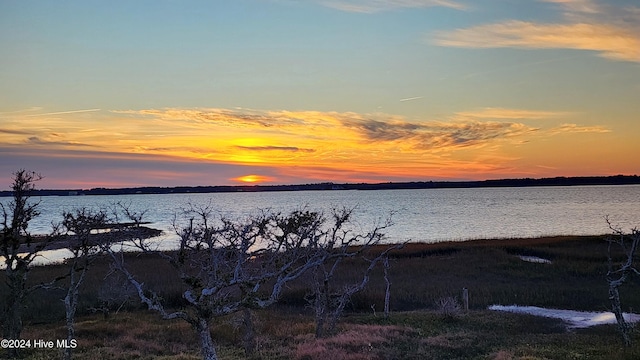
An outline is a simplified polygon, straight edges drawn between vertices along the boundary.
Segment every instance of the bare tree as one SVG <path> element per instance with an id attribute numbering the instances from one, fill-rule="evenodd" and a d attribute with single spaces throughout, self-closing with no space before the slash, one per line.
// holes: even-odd
<path id="1" fill-rule="evenodd" d="M 329 230 L 322 234 L 322 238 L 314 243 L 316 256 L 323 260 L 313 269 L 313 275 L 311 285 L 311 292 L 307 295 L 306 299 L 315 312 L 316 332 L 316 338 L 322 337 L 327 333 L 333 333 L 341 315 L 354 294 L 363 290 L 369 281 L 371 272 L 379 262 L 384 261 L 391 250 L 401 247 L 402 244 L 390 246 L 372 259 L 368 259 L 365 255 L 374 246 L 379 244 L 384 238 L 382 231 L 392 224 L 390 219 L 376 226 L 370 231 L 364 234 L 355 231 L 349 226 L 353 209 L 334 210 Z M 333 286 L 334 277 L 345 259 L 360 259 L 369 265 L 362 272 L 362 278 L 357 282 L 338 287 Z"/>
<path id="2" fill-rule="evenodd" d="M 24 298 L 38 287 L 27 287 L 27 278 L 32 264 L 39 252 L 45 248 L 48 241 L 47 236 L 37 240 L 28 230 L 29 222 L 40 214 L 37 208 L 40 202 L 33 202 L 29 200 L 30 196 L 35 188 L 35 183 L 43 177 L 39 174 L 22 169 L 14 173 L 12 188 L 14 198 L 6 205 L 0 204 L 2 212 L 2 233 L 0 237 L 0 254 L 4 259 L 5 272 L 8 291 L 5 295 L 5 302 L 2 311 L 3 337 L 7 339 L 19 339 L 23 328 L 22 317 Z M 8 349 L 9 358 L 18 356 L 17 349 Z"/>
<path id="3" fill-rule="evenodd" d="M 625 233 L 620 229 L 613 226 L 607 218 L 606 220 L 613 233 L 607 238 L 608 244 L 608 250 L 607 254 L 608 262 L 608 269 L 606 277 L 609 289 L 609 298 L 612 307 L 612 311 L 615 315 L 619 329 L 622 335 L 625 346 L 631 346 L 631 335 L 632 325 L 625 320 L 623 314 L 619 290 L 633 274 L 640 275 L 640 271 L 636 267 L 634 262 L 636 254 L 640 241 L 640 230 L 633 228 L 629 234 Z M 613 247 L 617 247 L 623 254 L 623 259 L 620 261 L 616 261 L 612 252 L 614 251 Z"/>
<path id="4" fill-rule="evenodd" d="M 64 212 L 63 215 L 62 227 L 68 243 L 67 248 L 71 251 L 72 255 L 67 261 L 69 265 L 69 269 L 66 275 L 67 286 L 65 287 L 66 293 L 64 300 L 66 318 L 67 336 L 67 346 L 64 353 L 64 358 L 68 360 L 72 358 L 72 346 L 70 346 L 75 339 L 75 328 L 74 324 L 79 298 L 79 290 L 91 265 L 100 253 L 102 247 L 98 246 L 98 239 L 101 239 L 94 232 L 106 227 L 109 222 L 105 211 L 92 211 L 85 208 L 78 209 L 73 212 Z"/>
<path id="5" fill-rule="evenodd" d="M 182 310 L 170 311 L 156 292 L 146 287 L 126 266 L 122 252 L 109 251 L 115 267 L 124 274 L 137 291 L 138 296 L 148 309 L 158 312 L 165 319 L 181 319 L 189 323 L 199 336 L 202 357 L 206 360 L 218 359 L 209 325 L 216 318 L 245 309 L 266 307 L 277 301 L 286 283 L 297 278 L 307 270 L 319 264 L 321 258 L 310 249 L 312 244 L 318 239 L 322 220 L 316 213 L 297 211 L 285 216 L 278 214 L 264 214 L 242 221 L 232 221 L 225 218 L 215 219 L 211 206 L 197 208 L 193 206 L 185 212 L 189 219 L 189 225 L 181 226 L 174 222 L 179 239 L 178 249 L 173 252 L 156 252 L 149 243 L 140 238 L 131 239 L 139 251 L 156 254 L 168 261 L 176 271 L 186 288 L 182 294 L 185 304 Z"/>
<path id="6" fill-rule="evenodd" d="M 391 283 L 389 275 L 389 270 L 390 266 L 389 261 L 389 257 L 385 256 L 383 260 L 384 274 L 385 286 L 385 290 L 384 313 L 384 318 L 388 318 L 390 314 L 390 307 Z"/>
<path id="7" fill-rule="evenodd" d="M 104 278 L 98 291 L 98 307 L 90 307 L 88 310 L 95 313 L 98 312 L 102 313 L 105 319 L 109 317 L 113 309 L 116 314 L 128 303 L 134 300 L 137 296 L 136 291 L 126 278 L 117 270 L 112 270 L 107 273 Z"/>

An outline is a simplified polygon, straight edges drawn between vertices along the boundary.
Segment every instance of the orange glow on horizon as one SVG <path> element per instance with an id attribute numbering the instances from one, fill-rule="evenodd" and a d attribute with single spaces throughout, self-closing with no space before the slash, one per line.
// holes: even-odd
<path id="1" fill-rule="evenodd" d="M 265 182 L 273 181 L 274 179 L 270 177 L 260 175 L 250 174 L 252 175 L 247 175 L 231 179 L 232 180 L 238 182 L 251 183 L 255 184 Z"/>
<path id="2" fill-rule="evenodd" d="M 322 182 L 377 182 L 432 179 L 481 179 L 512 177 L 529 177 L 637 173 L 636 161 L 620 154 L 634 154 L 638 152 L 638 144 L 618 134 L 615 127 L 596 123 L 580 123 L 577 112 L 493 107 L 470 109 L 450 114 L 444 119 L 418 119 L 380 113 L 368 114 L 308 111 L 268 111 L 233 109 L 156 109 L 133 111 L 113 111 L 105 114 L 91 113 L 95 118 L 84 119 L 81 113 L 58 114 L 56 118 L 25 118 L 15 115 L 5 122 L 5 132 L 0 131 L 0 141 L 10 148 L 57 159 L 72 158 L 80 162 L 87 158 L 106 162 L 118 159 L 149 163 L 149 169 L 165 162 L 216 166 L 220 164 L 242 167 L 242 177 L 236 172 L 221 174 L 216 183 L 229 182 L 240 184 Z M 189 174 L 156 169 L 147 174 L 148 178 L 179 184 L 191 183 Z M 625 128 L 625 134 L 634 134 L 637 126 Z M 591 146 L 597 143 L 617 144 L 603 148 Z M 58 131 L 45 130 L 53 123 Z M 567 147 L 581 151 L 566 152 Z M 84 124 L 87 128 L 77 128 L 78 123 Z M 257 175 L 264 171 L 273 176 Z"/>

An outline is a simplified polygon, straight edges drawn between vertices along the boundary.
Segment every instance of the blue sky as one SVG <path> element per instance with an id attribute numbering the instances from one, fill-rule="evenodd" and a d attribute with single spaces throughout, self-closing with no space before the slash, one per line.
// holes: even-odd
<path id="1" fill-rule="evenodd" d="M 388 181 L 638 173 L 640 165 L 632 154 L 637 152 L 640 81 L 640 7 L 633 1 L 560 0 L 498 1 L 392 0 L 348 1 L 230 0 L 226 1 L 0 1 L 0 94 L 0 152 L 7 155 L 0 162 L 0 170 L 8 180 L 17 162 L 46 176 L 45 187 L 93 186 L 103 181 L 110 186 L 228 184 L 248 174 L 262 175 L 265 182 L 282 183 L 330 181 Z M 104 172 L 126 174 L 128 161 L 141 171 L 131 180 Z M 79 172 L 78 181 L 65 181 L 64 174 Z M 119 163 L 106 162 L 105 155 L 118 153 Z M 180 162 L 183 175 L 169 173 Z M 263 118 L 249 127 L 246 118 Z M 78 158 L 83 158 L 83 167 L 74 166 Z"/>

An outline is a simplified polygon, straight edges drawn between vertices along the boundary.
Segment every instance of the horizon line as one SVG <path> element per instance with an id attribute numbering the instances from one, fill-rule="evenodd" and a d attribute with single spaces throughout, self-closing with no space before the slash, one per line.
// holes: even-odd
<path id="1" fill-rule="evenodd" d="M 34 189 L 35 192 L 60 192 L 95 191 L 102 190 L 107 191 L 130 190 L 153 189 L 177 189 L 181 188 L 190 189 L 215 188 L 232 188 L 236 189 L 257 188 L 284 188 L 309 187 L 326 185 L 355 187 L 353 186 L 376 186 L 380 187 L 387 186 L 415 184 L 450 184 L 454 185 L 459 184 L 476 185 L 506 182 L 521 182 L 525 181 L 536 182 L 541 182 L 551 180 L 580 180 L 591 179 L 589 180 L 624 178 L 632 178 L 635 182 L 628 182 L 623 184 L 640 184 L 640 176 L 637 174 L 630 175 L 620 174 L 614 175 L 569 176 L 542 177 L 538 178 L 527 177 L 474 180 L 427 180 L 405 181 L 371 182 L 352 182 L 340 183 L 329 181 L 310 183 L 286 184 L 247 184 L 225 185 L 187 185 L 161 186 L 147 185 L 128 187 L 97 187 L 85 189 L 76 188 L 44 189 Z M 12 193 L 12 190 L 0 190 L 0 194 Z M 562 184 L 558 184 L 555 186 L 562 186 Z"/>

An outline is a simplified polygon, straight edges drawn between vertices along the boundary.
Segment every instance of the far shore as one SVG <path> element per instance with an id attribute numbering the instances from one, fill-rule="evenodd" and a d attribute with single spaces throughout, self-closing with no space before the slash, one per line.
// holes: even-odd
<path id="1" fill-rule="evenodd" d="M 278 185 L 256 185 L 182 186 L 167 187 L 149 186 L 122 188 L 63 189 L 40 189 L 32 191 L 34 196 L 70 196 L 93 195 L 123 195 L 156 194 L 201 193 L 248 192 L 314 191 L 337 190 L 389 190 L 422 189 L 463 188 L 512 187 L 558 186 L 628 185 L 635 185 L 640 184 L 640 175 L 617 175 L 611 176 L 558 177 L 548 178 L 525 178 L 470 181 L 423 181 L 401 182 L 367 183 L 338 183 L 328 182 L 308 184 Z M 11 191 L 0 191 L 0 197 L 13 195 Z"/>

